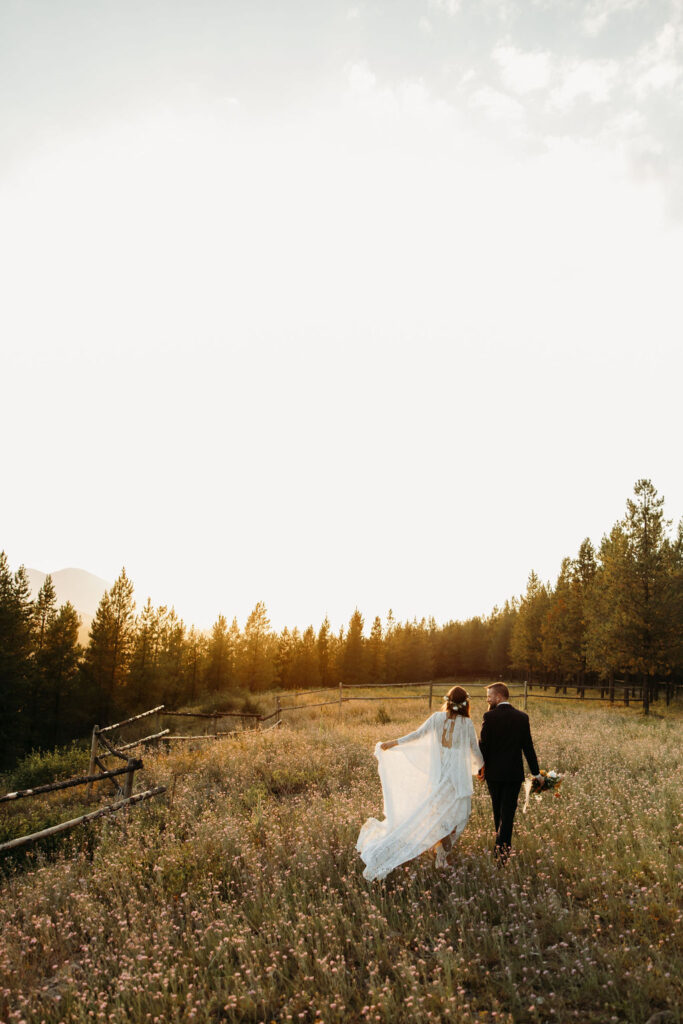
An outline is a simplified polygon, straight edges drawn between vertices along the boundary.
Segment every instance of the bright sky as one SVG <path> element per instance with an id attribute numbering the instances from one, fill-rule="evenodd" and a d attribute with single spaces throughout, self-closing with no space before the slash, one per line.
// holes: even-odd
<path id="1" fill-rule="evenodd" d="M 315 0 L 118 0 L 7 0 L 0 9 L 0 319 L 3 474 L 0 539 L 12 562 L 48 571 L 76 565 L 112 581 L 125 563 L 139 599 L 172 604 L 186 620 L 207 627 L 220 612 L 243 621 L 257 600 L 265 600 L 274 626 L 345 622 L 357 604 L 365 615 L 434 616 L 440 621 L 483 613 L 524 589 L 530 568 L 554 581 L 562 556 L 575 554 L 583 537 L 599 538 L 621 515 L 637 477 L 652 477 L 674 519 L 683 512 L 680 393 L 683 358 L 680 280 L 683 251 L 683 1 L 673 0 L 371 0 L 353 4 Z"/>

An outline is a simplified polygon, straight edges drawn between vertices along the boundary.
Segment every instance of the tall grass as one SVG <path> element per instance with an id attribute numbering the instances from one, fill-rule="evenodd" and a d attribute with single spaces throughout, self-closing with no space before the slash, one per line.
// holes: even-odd
<path id="1" fill-rule="evenodd" d="M 57 854 L 41 855 L 5 876 L 0 897 L 0 1022 L 179 1022 L 362 1021 L 629 1022 L 643 1024 L 658 1009 L 681 1021 L 681 913 L 677 906 L 681 880 L 680 714 L 645 719 L 635 710 L 538 701 L 529 709 L 541 765 L 568 772 L 560 798 L 545 795 L 516 819 L 515 856 L 503 870 L 491 858 L 492 824 L 487 792 L 479 786 L 454 870 L 441 874 L 425 859 L 379 883 L 365 883 L 354 844 L 364 818 L 381 812 L 381 794 L 372 749 L 376 740 L 402 734 L 424 717 L 427 703 L 387 701 L 382 705 L 391 722 L 378 723 L 378 704 L 345 704 L 341 724 L 333 707 L 293 714 L 280 730 L 220 741 L 201 750 L 145 757 L 147 779 L 168 785 L 174 800 L 145 805 L 72 835 Z"/>

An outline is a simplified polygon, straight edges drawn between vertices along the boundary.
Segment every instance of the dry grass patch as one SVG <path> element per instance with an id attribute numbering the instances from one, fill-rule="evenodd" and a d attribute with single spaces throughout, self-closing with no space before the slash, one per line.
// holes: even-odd
<path id="1" fill-rule="evenodd" d="M 385 700 L 391 723 L 377 724 L 377 704 L 345 704 L 342 723 L 327 708 L 308 711 L 293 724 L 265 734 L 248 734 L 199 749 L 145 758 L 147 780 L 174 788 L 173 802 L 151 803 L 77 834 L 60 850 L 5 877 L 0 904 L 0 1022 L 217 1022 L 480 1021 L 644 1024 L 653 1012 L 668 1010 L 680 1022 L 681 986 L 680 839 L 679 714 L 643 720 L 636 710 L 536 702 L 530 712 L 542 765 L 569 772 L 560 798 L 545 797 L 517 819 L 516 855 L 507 870 L 497 870 L 490 855 L 491 823 L 487 793 L 478 788 L 456 870 L 445 876 L 420 863 L 414 877 L 399 870 L 382 883 L 366 884 L 354 846 L 361 822 L 382 809 L 373 748 L 375 741 L 405 732 L 422 718 L 427 704 Z"/>

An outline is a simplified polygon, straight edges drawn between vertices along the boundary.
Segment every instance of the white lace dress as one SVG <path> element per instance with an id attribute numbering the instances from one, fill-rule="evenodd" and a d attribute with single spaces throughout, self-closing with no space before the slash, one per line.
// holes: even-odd
<path id="1" fill-rule="evenodd" d="M 456 840 L 469 820 L 473 788 L 472 777 L 484 763 L 472 721 L 461 716 L 449 719 L 445 711 L 433 713 L 417 730 L 400 738 L 397 745 L 385 751 L 377 744 L 375 748 L 384 800 L 384 821 L 370 817 L 361 828 L 356 847 L 366 865 L 362 875 L 369 880 L 383 878 L 398 866 L 417 857 L 452 832 Z"/>

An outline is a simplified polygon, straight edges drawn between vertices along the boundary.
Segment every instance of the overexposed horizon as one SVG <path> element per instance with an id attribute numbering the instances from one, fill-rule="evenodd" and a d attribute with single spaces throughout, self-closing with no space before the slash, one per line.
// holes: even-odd
<path id="1" fill-rule="evenodd" d="M 0 541 L 11 562 L 48 572 L 74 565 L 113 582 L 125 564 L 139 603 L 172 604 L 184 619 L 206 629 L 220 612 L 243 623 L 256 601 L 264 600 L 274 627 L 345 623 L 357 605 L 366 617 L 467 619 L 522 593 L 531 568 L 550 582 L 587 535 L 596 543 L 621 515 L 638 477 L 651 477 L 674 521 L 683 513 L 680 453 L 681 314 L 677 294 L 683 243 L 680 118 L 683 89 L 683 10 L 675 0 L 657 5 L 591 0 L 572 6 L 427 1 L 387 5 L 236 3 L 123 3 L 107 10 L 76 0 L 52 7 L 30 0 L 1 12 L 0 53 L 7 86 L 0 157 L 2 428 L 6 491 Z"/>

